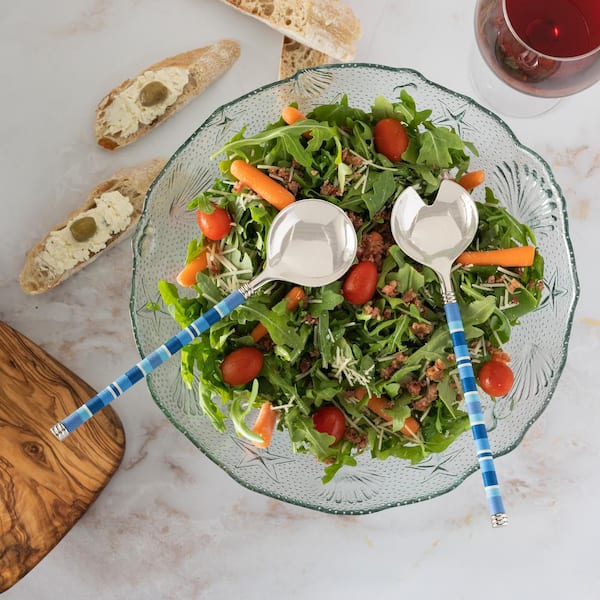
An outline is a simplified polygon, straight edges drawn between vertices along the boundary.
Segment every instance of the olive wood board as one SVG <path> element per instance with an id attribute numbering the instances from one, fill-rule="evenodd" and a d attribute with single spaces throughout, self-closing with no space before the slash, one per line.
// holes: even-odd
<path id="1" fill-rule="evenodd" d="M 121 421 L 111 407 L 106 408 L 64 441 L 58 441 L 49 430 L 51 426 L 87 401 L 96 391 L 29 339 L 0 320 L 0 593 L 11 587 L 39 563 L 73 526 L 98 496 L 119 466 L 125 450 L 125 437 Z"/>

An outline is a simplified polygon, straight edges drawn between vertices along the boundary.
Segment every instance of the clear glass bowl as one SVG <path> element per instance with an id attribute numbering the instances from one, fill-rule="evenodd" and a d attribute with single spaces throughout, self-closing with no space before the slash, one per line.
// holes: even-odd
<path id="1" fill-rule="evenodd" d="M 208 158 L 245 125 L 250 136 L 278 118 L 282 108 L 294 100 L 305 113 L 317 105 L 336 101 L 345 92 L 351 105 L 368 110 L 377 94 L 394 100 L 405 87 L 415 99 L 419 108 L 433 108 L 433 121 L 454 128 L 462 137 L 475 143 L 481 155 L 472 161 L 472 167 L 486 170 L 488 184 L 516 217 L 533 228 L 546 263 L 544 296 L 538 310 L 522 319 L 508 346 L 516 379 L 511 395 L 494 402 L 482 395 L 492 449 L 496 456 L 512 451 L 549 403 L 565 363 L 570 330 L 578 293 L 578 281 L 568 230 L 565 201 L 546 161 L 519 143 L 505 123 L 471 99 L 430 82 L 414 70 L 363 64 L 344 64 L 301 71 L 292 78 L 267 85 L 217 109 L 176 152 L 151 188 L 133 240 L 134 264 L 130 310 L 136 342 L 141 356 L 146 355 L 179 329 L 162 305 L 157 288 L 159 278 L 173 281 L 185 257 L 189 239 L 199 236 L 194 214 L 186 210 L 187 203 L 218 176 L 218 161 Z M 219 434 L 197 408 L 195 391 L 186 390 L 179 376 L 179 360 L 175 357 L 146 378 L 152 397 L 171 422 L 207 456 L 241 484 L 257 492 L 303 507 L 332 513 L 361 514 L 428 499 L 452 490 L 478 468 L 470 432 L 465 433 L 443 453 L 431 456 L 417 466 L 393 457 L 383 462 L 362 454 L 356 467 L 344 467 L 328 485 L 321 482 L 322 467 L 312 456 L 292 454 L 286 432 L 276 432 L 268 450 L 256 449 L 238 437 L 232 429 Z"/>

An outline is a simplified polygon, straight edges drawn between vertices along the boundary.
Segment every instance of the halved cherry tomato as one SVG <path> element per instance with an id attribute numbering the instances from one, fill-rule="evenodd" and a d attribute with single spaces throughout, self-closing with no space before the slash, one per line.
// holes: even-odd
<path id="1" fill-rule="evenodd" d="M 512 369 L 504 362 L 496 360 L 490 360 L 482 365 L 477 376 L 478 382 L 483 391 L 494 397 L 504 396 L 509 392 L 514 382 L 514 375 Z"/>
<path id="2" fill-rule="evenodd" d="M 395 163 L 400 162 L 402 155 L 409 145 L 409 138 L 403 126 L 397 119 L 391 118 L 385 118 L 377 122 L 374 129 L 374 137 L 375 147 L 377 151 L 385 156 L 391 161 Z"/>
<path id="3" fill-rule="evenodd" d="M 369 261 L 361 261 L 352 267 L 345 278 L 342 288 L 342 293 L 345 299 L 349 302 L 356 305 L 361 305 L 371 300 L 375 293 L 377 284 L 378 274 L 377 269 L 374 263 Z"/>
<path id="4" fill-rule="evenodd" d="M 316 411 L 312 416 L 315 429 L 322 433 L 326 433 L 334 437 L 335 441 L 330 445 L 332 446 L 338 443 L 343 437 L 345 429 L 345 420 L 343 412 L 336 406 L 331 405 L 327 406 L 323 406 Z"/>
<path id="5" fill-rule="evenodd" d="M 232 386 L 241 386 L 248 383 L 258 376 L 263 366 L 263 355 L 257 348 L 251 347 L 243 347 L 235 350 L 225 357 L 220 366 L 221 371 L 224 382 Z"/>
<path id="6" fill-rule="evenodd" d="M 216 206 L 212 213 L 206 213 L 198 210 L 196 215 L 198 224 L 201 230 L 206 237 L 215 241 L 220 240 L 227 236 L 232 227 L 231 218 L 228 212 L 224 209 Z"/>

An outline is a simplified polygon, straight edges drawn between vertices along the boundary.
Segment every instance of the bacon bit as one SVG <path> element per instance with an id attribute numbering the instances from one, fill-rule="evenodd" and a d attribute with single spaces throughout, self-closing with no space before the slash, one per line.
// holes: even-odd
<path id="1" fill-rule="evenodd" d="M 418 339 L 423 340 L 426 336 L 430 334 L 433 329 L 433 326 L 425 323 L 414 322 L 416 323 L 412 323 L 410 328 L 413 333 Z"/>
<path id="2" fill-rule="evenodd" d="M 304 317 L 303 322 L 309 325 L 314 325 L 318 323 L 318 318 L 311 316 L 313 315 L 308 314 Z"/>
<path id="3" fill-rule="evenodd" d="M 343 439 L 350 441 L 353 444 L 359 449 L 366 447 L 367 443 L 367 435 L 363 434 L 356 429 L 352 427 L 347 427 L 344 433 Z"/>
<path id="4" fill-rule="evenodd" d="M 398 294 L 397 288 L 398 286 L 398 281 L 396 280 L 392 280 L 381 289 L 381 293 L 390 297 L 396 297 Z"/>
<path id="5" fill-rule="evenodd" d="M 449 353 L 451 354 L 448 354 L 446 358 L 447 358 L 448 363 L 452 364 L 456 362 L 456 358 L 454 353 Z"/>
<path id="6" fill-rule="evenodd" d="M 363 218 L 359 215 L 351 211 L 346 211 L 346 213 L 352 224 L 355 230 L 357 230 L 362 226 L 364 222 Z"/>
<path id="7" fill-rule="evenodd" d="M 341 191 L 339 187 L 326 180 L 321 186 L 320 191 L 321 194 L 326 195 L 337 196 L 341 196 Z"/>
<path id="8" fill-rule="evenodd" d="M 342 151 L 342 161 L 347 164 L 351 166 L 361 166 L 365 160 L 361 157 L 356 155 L 349 152 L 348 148 L 344 148 Z"/>
<path id="9" fill-rule="evenodd" d="M 381 234 L 376 231 L 369 233 L 363 234 L 359 243 L 357 251 L 357 257 L 359 261 L 372 261 L 379 269 L 383 263 L 383 259 L 387 251 L 387 247 Z"/>
<path id="10" fill-rule="evenodd" d="M 235 193 L 241 193 L 246 187 L 244 183 L 243 182 L 238 180 L 234 184 L 231 190 Z"/>
<path id="11" fill-rule="evenodd" d="M 416 380 L 410 380 L 405 386 L 407 390 L 411 396 L 418 396 L 421 392 L 423 385 L 422 383 Z"/>
<path id="12" fill-rule="evenodd" d="M 414 290 L 410 289 L 403 294 L 401 298 L 404 303 L 409 304 L 414 304 L 417 309 L 422 313 L 422 302 Z"/>
<path id="13" fill-rule="evenodd" d="M 433 383 L 427 386 L 427 390 L 423 397 L 413 402 L 411 406 L 416 410 L 424 412 L 438 397 L 437 384 Z"/>
<path id="14" fill-rule="evenodd" d="M 380 374 L 383 379 L 387 380 L 396 372 L 401 368 L 401 366 L 408 358 L 404 353 L 398 352 L 392 360 L 389 366 L 385 367 L 380 370 Z"/>
<path id="15" fill-rule="evenodd" d="M 490 349 L 491 360 L 507 363 L 511 361 L 511 356 L 507 353 L 501 350 L 494 348 Z"/>
<path id="16" fill-rule="evenodd" d="M 270 167 L 268 170 L 269 175 L 280 181 L 282 185 L 295 195 L 297 194 L 300 188 L 300 184 L 296 181 L 292 179 L 292 171 L 290 168 L 280 167 Z"/>
<path id="17" fill-rule="evenodd" d="M 444 376 L 444 372 L 446 368 L 446 364 L 438 358 L 432 366 L 427 368 L 425 373 L 428 378 L 433 381 L 437 381 L 438 382 L 442 380 Z"/>

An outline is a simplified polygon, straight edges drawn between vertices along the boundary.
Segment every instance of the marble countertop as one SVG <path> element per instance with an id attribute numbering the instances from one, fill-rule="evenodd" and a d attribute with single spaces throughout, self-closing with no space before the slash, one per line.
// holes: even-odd
<path id="1" fill-rule="evenodd" d="M 600 112 L 597 86 L 564 101 L 551 113 L 529 120 L 505 118 L 519 139 L 548 160 L 566 197 L 581 289 L 566 367 L 550 406 L 528 433 L 518 449 L 498 460 L 511 517 L 510 527 L 494 531 L 483 514 L 480 476 L 471 476 L 453 492 L 433 500 L 365 516 L 332 516 L 282 503 L 242 488 L 192 446 L 162 415 L 142 383 L 114 405 L 126 430 L 127 446 L 123 464 L 92 507 L 61 542 L 31 573 L 4 594 L 5 600 L 24 600 L 62 597 L 78 599 L 314 598 L 418 597 L 479 598 L 597 598 L 600 578 L 596 555 L 599 526 L 594 516 L 600 487 L 597 467 L 600 449 L 597 371 L 600 331 L 599 285 L 597 259 L 600 204 L 594 197 L 600 184 Z M 131 252 L 127 242 L 55 290 L 40 297 L 26 297 L 16 281 L 26 252 L 52 225 L 78 205 L 91 186 L 116 168 L 157 156 L 169 156 L 217 106 L 277 78 L 281 35 L 215 0 L 61 0 L 46 3 L 26 1 L 4 4 L 0 18 L 0 50 L 4 59 L 0 119 L 4 217 L 0 221 L 0 318 L 35 341 L 98 390 L 138 359 L 128 316 Z M 93 133 L 93 113 L 98 100 L 118 82 L 164 56 L 208 44 L 223 36 L 239 40 L 242 55 L 231 72 L 156 132 L 115 155 L 96 147 Z M 473 47 L 472 2 L 442 2 L 431 0 L 346 0 L 362 21 L 363 35 L 357 46 L 357 61 L 415 68 L 431 80 L 472 96 L 468 65 Z"/>

